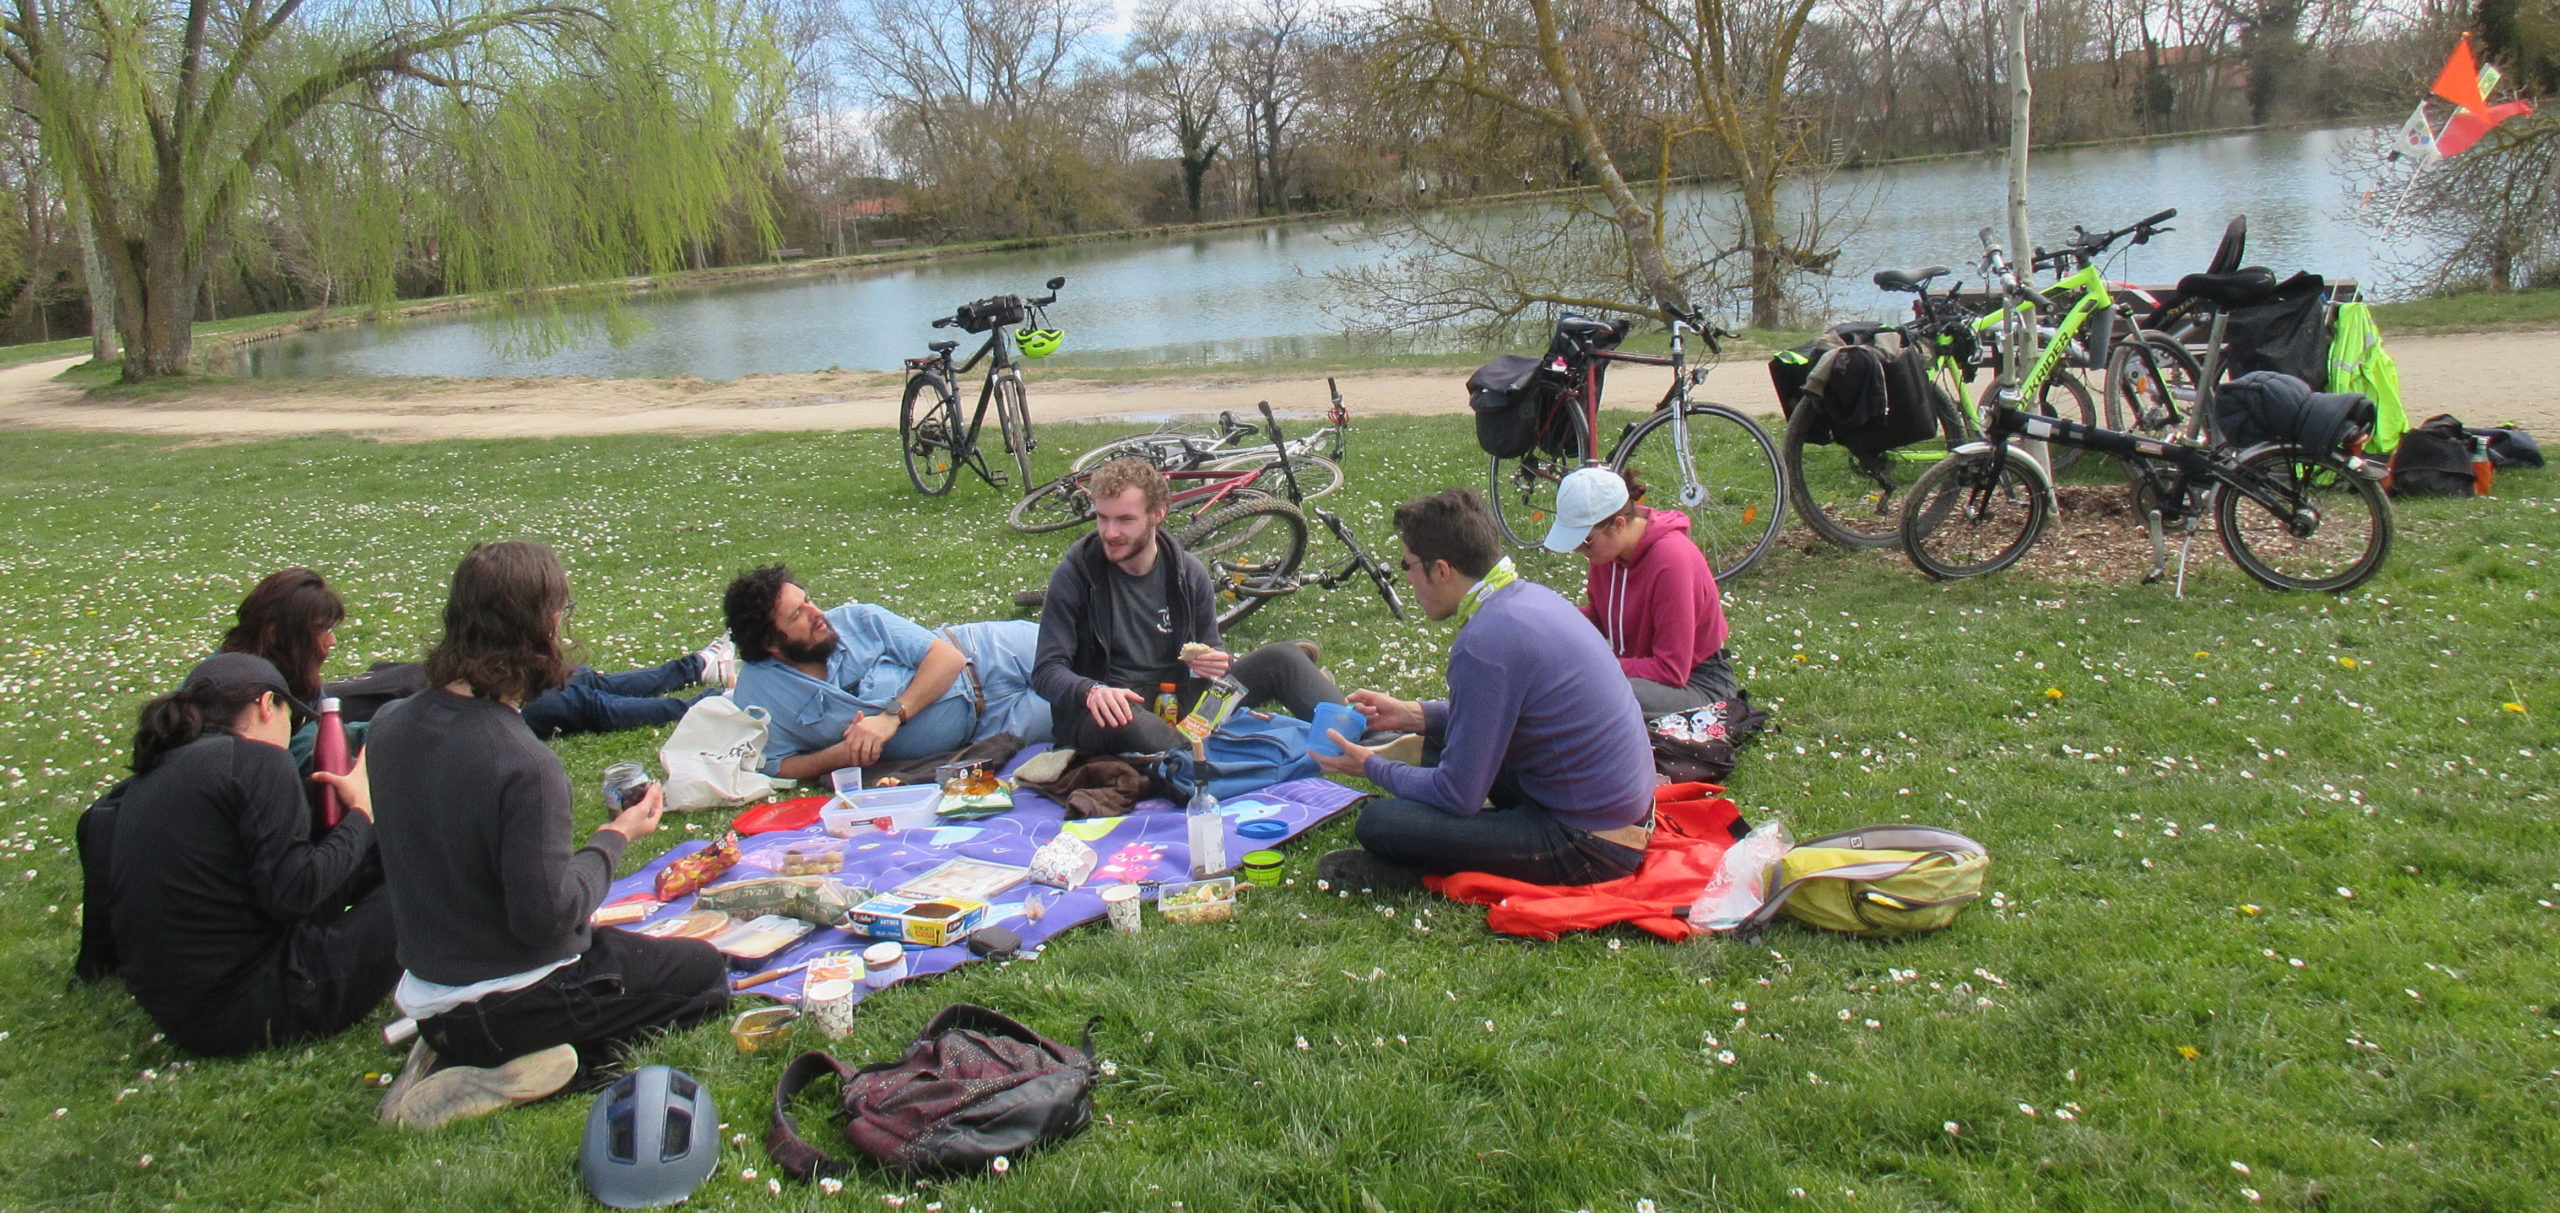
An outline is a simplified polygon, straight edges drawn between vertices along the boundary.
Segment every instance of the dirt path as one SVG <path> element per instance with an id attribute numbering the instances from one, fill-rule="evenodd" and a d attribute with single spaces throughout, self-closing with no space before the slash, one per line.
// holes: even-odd
<path id="1" fill-rule="evenodd" d="M 896 426 L 899 385 L 892 376 L 839 372 L 751 377 L 722 384 L 697 380 L 579 378 L 368 382 L 359 388 L 325 381 L 232 383 L 143 403 L 93 403 L 53 377 L 81 360 L 73 358 L 0 370 L 0 427 L 81 430 L 238 439 L 339 432 L 396 441 L 648 433 L 687 434 L 885 428 Z M 2560 435 L 2560 329 L 2514 332 L 2412 336 L 2390 339 L 2412 422 L 2446 411 L 2476 424 L 2517 422 L 2543 436 Z M 1322 378 L 1270 380 L 1238 373 L 1100 387 L 1033 377 L 1031 397 L 1035 419 L 1150 419 L 1234 411 L 1247 416 L 1265 398 L 1286 414 L 1309 415 L 1327 400 Z M 1343 377 L 1343 392 L 1354 415 L 1463 412 L 1466 404 L 1459 373 L 1378 372 Z M 1756 407 L 1768 401 L 1766 382 L 1755 360 L 1723 367 L 1707 395 Z M 1613 385 L 1623 392 L 1658 393 L 1661 384 L 1621 372 Z"/>

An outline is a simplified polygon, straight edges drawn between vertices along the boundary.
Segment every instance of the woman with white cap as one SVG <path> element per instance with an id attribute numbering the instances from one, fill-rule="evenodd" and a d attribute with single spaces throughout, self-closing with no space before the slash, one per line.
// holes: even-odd
<path id="1" fill-rule="evenodd" d="M 1584 616 L 1606 637 L 1647 718 L 1690 710 L 1735 697 L 1737 686 L 1726 653 L 1728 627 L 1716 581 L 1699 548 L 1689 538 L 1690 519 L 1682 513 L 1644 506 L 1644 484 L 1632 474 L 1594 465 L 1571 472 L 1560 484 L 1556 520 L 1543 544 L 1551 551 L 1583 555 L 1589 562 Z"/>

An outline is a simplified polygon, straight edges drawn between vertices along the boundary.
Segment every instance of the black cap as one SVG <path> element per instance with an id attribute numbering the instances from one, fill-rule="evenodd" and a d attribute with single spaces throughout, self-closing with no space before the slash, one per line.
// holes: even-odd
<path id="1" fill-rule="evenodd" d="M 222 652 L 207 658 L 192 670 L 185 681 L 188 686 L 201 684 L 219 687 L 249 687 L 270 691 L 305 716 L 316 718 L 318 713 L 292 694 L 283 675 L 273 663 L 257 655 L 240 652 Z"/>

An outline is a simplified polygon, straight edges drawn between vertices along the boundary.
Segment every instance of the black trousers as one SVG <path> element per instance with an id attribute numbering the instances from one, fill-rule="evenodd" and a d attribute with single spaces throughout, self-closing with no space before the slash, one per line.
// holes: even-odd
<path id="1" fill-rule="evenodd" d="M 586 954 L 526 989 L 497 994 L 419 1022 L 420 1034 L 445 1063 L 485 1068 L 564 1043 L 576 1046 L 582 1070 L 593 1070 L 611 1062 L 613 1047 L 656 1029 L 689 1027 L 719 1014 L 729 1001 L 729 975 L 725 958 L 704 941 L 651 939 L 613 928 L 598 928 Z"/>
<path id="2" fill-rule="evenodd" d="M 298 923 L 235 995 L 153 1016 L 170 1038 L 193 1052 L 219 1056 L 243 1054 L 269 1046 L 332 1036 L 369 1015 L 391 992 L 403 971 L 396 959 L 392 913 L 387 890 L 377 885 L 337 916 Z"/>
<path id="3" fill-rule="evenodd" d="M 1245 689 L 1247 707 L 1276 703 L 1291 715 L 1311 720 L 1315 703 L 1344 701 L 1339 687 L 1294 641 L 1270 644 L 1235 659 L 1229 675 Z M 1053 734 L 1056 744 L 1086 754 L 1126 754 L 1155 753 L 1188 748 L 1188 741 L 1173 726 L 1140 705 L 1134 706 L 1132 722 L 1115 728 L 1101 725 L 1090 716 L 1081 700 L 1068 705 L 1053 705 Z"/>

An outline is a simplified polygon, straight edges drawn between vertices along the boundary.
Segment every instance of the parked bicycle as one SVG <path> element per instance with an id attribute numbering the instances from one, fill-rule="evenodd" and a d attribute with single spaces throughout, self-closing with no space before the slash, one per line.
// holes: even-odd
<path id="1" fill-rule="evenodd" d="M 933 322 L 935 328 L 958 326 L 965 332 L 987 334 L 985 343 L 955 370 L 952 355 L 959 341 L 932 341 L 929 356 L 904 359 L 910 373 L 902 396 L 899 433 L 902 458 L 912 483 L 919 492 L 934 497 L 948 492 L 960 467 L 967 466 L 992 488 L 1008 485 L 1031 490 L 1030 456 L 1035 440 L 1015 351 L 1025 358 L 1044 358 L 1058 348 L 1064 334 L 1048 322 L 1044 307 L 1055 302 L 1065 277 L 1054 277 L 1045 284 L 1049 294 L 1034 299 L 1008 294 L 976 300 Z M 1011 456 L 1012 478 L 991 464 L 978 438 L 991 406 L 997 415 L 1003 447 L 999 454 Z M 984 362 L 987 368 L 974 412 L 964 426 L 955 381 Z"/>
<path id="2" fill-rule="evenodd" d="M 1661 495 L 1656 508 L 1676 508 L 1690 517 L 1691 534 L 1719 582 L 1743 575 L 1767 552 L 1783 520 L 1787 493 L 1776 445 L 1758 423 L 1736 409 L 1691 399 L 1692 386 L 1702 384 L 1722 351 L 1718 339 L 1730 335 L 1695 316 L 1673 316 L 1669 356 L 1638 354 L 1616 348 L 1629 329 L 1629 321 L 1602 321 L 1567 312 L 1558 318 L 1549 350 L 1514 387 L 1528 423 L 1515 442 L 1490 443 L 1481 412 L 1478 439 L 1492 455 L 1487 494 L 1500 529 L 1511 544 L 1526 547 L 1542 542 L 1563 476 L 1582 466 L 1637 467 Z M 1625 424 L 1605 456 L 1598 454 L 1599 414 L 1606 366 L 1613 363 L 1669 367 L 1671 386 L 1649 413 Z M 1711 351 L 1708 364 L 1692 367 L 1686 358 L 1683 333 L 1697 333 Z"/>
<path id="3" fill-rule="evenodd" d="M 1076 456 L 1069 470 L 1081 472 L 1121 457 L 1145 458 L 1161 467 L 1195 466 L 1262 445 L 1263 427 L 1238 419 L 1232 412 L 1221 412 L 1213 423 L 1196 426 L 1173 426 L 1114 439 Z M 1326 415 L 1327 427 L 1287 443 L 1291 456 L 1301 459 L 1312 457 L 1339 462 L 1344 450 L 1349 417 L 1336 381 L 1328 377 L 1330 406 Z"/>
<path id="4" fill-rule="evenodd" d="M 1337 515 L 1311 504 L 1298 485 L 1292 464 L 1284 459 L 1275 462 L 1283 497 L 1252 497 L 1235 500 L 1204 514 L 1175 537 L 1182 548 L 1202 561 L 1210 573 L 1221 629 L 1237 623 L 1268 602 L 1312 583 L 1330 589 L 1357 576 L 1366 576 L 1397 620 L 1405 618 L 1396 572 L 1392 572 L 1369 555 Z M 1300 571 L 1308 540 L 1307 514 L 1321 522 L 1346 553 L 1342 562 L 1317 572 Z M 1274 453 L 1288 448 L 1268 401 L 1259 404 Z"/>
<path id="5" fill-rule="evenodd" d="M 1982 441 L 1964 444 L 1920 478 L 1903 504 L 1898 527 L 1909 560 L 1933 580 L 1976 576 L 2008 568 L 2035 545 L 2055 508 L 2052 481 L 2041 465 L 2010 444 L 2019 437 L 2112 455 L 2133 470 L 2154 554 L 2146 585 L 2164 577 L 2168 560 L 2165 530 L 2180 530 L 2177 591 L 2183 594 L 2187 558 L 2195 536 L 2208 514 L 2227 555 L 2250 577 L 2275 589 L 2346 591 L 2378 572 L 2393 542 L 2393 513 L 2380 485 L 2384 467 L 2359 455 L 2270 442 L 2245 451 L 2168 441 L 1994 406 Z"/>
<path id="6" fill-rule="evenodd" d="M 2138 245 L 2167 230 L 2170 209 L 2119 230 L 2092 235 L 2079 228 L 2064 250 L 2039 255 L 2036 266 L 2071 271 L 2040 292 L 2019 279 L 1985 228 L 1981 272 L 1997 291 L 1993 309 L 1979 314 L 1961 297 L 1961 282 L 1933 295 L 1929 284 L 1950 272 L 1947 266 L 1878 271 L 1871 280 L 1881 289 L 1914 294 L 1914 319 L 1895 330 L 1930 359 L 1925 401 L 1939 444 L 1923 440 L 1880 448 L 1836 441 L 1821 403 L 1808 397 L 1795 404 L 1782 441 L 1782 457 L 1795 507 L 1810 529 L 1834 544 L 1859 550 L 1897 544 L 1904 489 L 1920 472 L 1958 446 L 1982 438 L 1982 417 L 1996 404 L 2034 400 L 2034 413 L 2096 425 L 2097 407 L 2086 385 L 2066 368 L 2073 362 L 2107 362 L 2110 390 L 2138 374 L 2150 388 L 2163 391 L 2173 377 L 2163 347 L 2177 344 L 2163 334 L 2115 341 L 2116 303 L 2096 265 L 2098 257 L 2122 240 Z M 2027 325 L 2057 314 L 2034 365 L 2021 374 L 2007 354 L 2024 346 Z M 2051 469 L 2058 473 L 2072 466 L 2081 452 L 2067 447 L 2051 451 Z M 1993 374 L 1974 398 L 1966 386 L 1984 366 Z"/>

